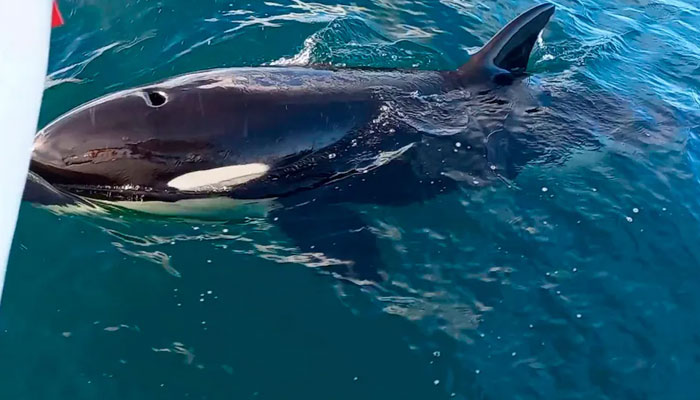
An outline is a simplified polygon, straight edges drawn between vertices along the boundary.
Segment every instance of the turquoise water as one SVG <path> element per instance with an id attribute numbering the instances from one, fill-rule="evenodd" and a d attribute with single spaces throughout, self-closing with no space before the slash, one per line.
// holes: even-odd
<path id="1" fill-rule="evenodd" d="M 234 221 L 175 220 L 128 213 L 114 214 L 57 213 L 23 204 L 16 234 L 0 316 L 0 397 L 11 399 L 228 399 L 232 398 L 303 399 L 525 399 L 538 398 L 693 399 L 700 390 L 700 19 L 700 5 L 681 1 L 585 1 L 557 2 L 558 10 L 531 58 L 530 91 L 549 100 L 533 131 L 559 145 L 546 161 L 532 163 L 511 184 L 461 191 L 401 207 L 353 205 L 378 243 L 384 280 L 377 286 L 360 285 L 316 267 L 272 221 L 254 214 Z M 518 1 L 471 3 L 456 0 L 351 2 L 223 2 L 63 0 L 61 5 L 67 24 L 53 32 L 48 79 L 40 125 L 99 95 L 187 72 L 216 67 L 321 63 L 431 69 L 455 68 L 511 18 L 534 4 Z M 337 241 L 351 240 L 353 232 L 337 228 Z"/>

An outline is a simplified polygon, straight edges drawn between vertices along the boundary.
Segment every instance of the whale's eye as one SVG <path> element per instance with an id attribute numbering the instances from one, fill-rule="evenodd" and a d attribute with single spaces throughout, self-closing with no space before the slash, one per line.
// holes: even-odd
<path id="1" fill-rule="evenodd" d="M 146 93 L 146 99 L 149 106 L 157 108 L 163 106 L 167 102 L 167 98 L 166 94 L 160 91 L 150 91 Z"/>

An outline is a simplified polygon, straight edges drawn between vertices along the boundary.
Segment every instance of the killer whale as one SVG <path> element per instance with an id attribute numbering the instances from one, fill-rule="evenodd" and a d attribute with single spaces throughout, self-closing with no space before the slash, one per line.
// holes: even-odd
<path id="1" fill-rule="evenodd" d="M 218 69 L 179 76 L 154 84 L 111 94 L 74 109 L 46 126 L 36 135 L 30 168 L 32 176 L 25 189 L 25 200 L 43 204 L 101 201 L 139 209 L 146 203 L 169 204 L 224 198 L 245 201 L 277 199 L 283 206 L 275 212 L 280 226 L 303 248 L 339 253 L 336 243 L 319 244 L 330 224 L 316 223 L 306 218 L 309 201 L 314 200 L 314 220 L 335 219 L 334 225 L 360 232 L 358 242 L 367 249 L 376 247 L 358 215 L 338 205 L 347 202 L 405 204 L 434 196 L 462 185 L 481 186 L 495 179 L 514 177 L 532 155 L 512 133 L 489 126 L 489 117 L 480 129 L 456 129 L 458 140 L 446 142 L 414 118 L 433 97 L 449 94 L 472 101 L 472 105 L 496 115 L 501 102 L 493 94 L 523 79 L 533 46 L 554 12 L 553 4 L 539 4 L 512 20 L 458 70 L 444 71 L 311 67 L 270 67 Z M 366 251 L 367 260 L 354 263 L 372 272 L 378 262 L 374 251 Z M 357 259 L 357 252 L 347 251 L 339 256 Z"/>

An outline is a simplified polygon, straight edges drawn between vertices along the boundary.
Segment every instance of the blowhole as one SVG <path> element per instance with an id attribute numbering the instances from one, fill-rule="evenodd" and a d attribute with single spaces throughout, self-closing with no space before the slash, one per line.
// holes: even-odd
<path id="1" fill-rule="evenodd" d="M 167 101 L 167 97 L 165 93 L 160 91 L 150 91 L 146 93 L 146 97 L 148 105 L 152 107 L 160 107 L 164 105 Z"/>

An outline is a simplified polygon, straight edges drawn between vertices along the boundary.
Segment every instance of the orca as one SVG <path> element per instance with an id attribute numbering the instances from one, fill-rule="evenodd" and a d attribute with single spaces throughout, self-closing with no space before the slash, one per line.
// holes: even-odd
<path id="1" fill-rule="evenodd" d="M 363 246 L 371 259 L 375 243 L 359 217 L 341 204 L 359 202 L 400 205 L 423 200 L 465 185 L 481 187 L 495 180 L 511 179 L 542 150 L 528 147 L 522 130 L 503 128 L 504 117 L 514 110 L 504 98 L 528 76 L 526 70 L 534 44 L 554 13 L 555 5 L 544 3 L 531 8 L 510 22 L 460 68 L 447 71 L 347 68 L 325 66 L 229 68 L 187 74 L 150 85 L 109 94 L 66 113 L 39 131 L 35 139 L 25 200 L 42 204 L 67 204 L 84 201 L 97 201 L 157 213 L 168 205 L 180 210 L 194 210 L 185 203 L 206 206 L 208 200 L 244 203 L 273 200 L 282 205 L 274 212 L 279 225 L 303 248 L 339 253 L 357 263 L 357 246 Z M 358 232 L 358 243 L 338 252 L 337 245 L 327 234 L 332 228 Z M 360 264 L 377 264 L 377 260 L 365 260 Z"/>

